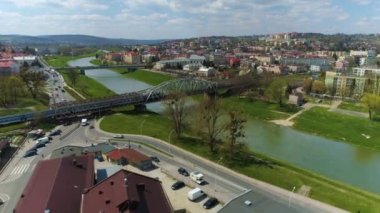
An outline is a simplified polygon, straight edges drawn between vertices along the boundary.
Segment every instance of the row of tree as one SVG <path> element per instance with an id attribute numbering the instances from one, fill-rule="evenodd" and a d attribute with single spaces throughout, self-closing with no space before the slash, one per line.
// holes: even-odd
<path id="1" fill-rule="evenodd" d="M 237 111 L 227 111 L 223 109 L 220 100 L 213 96 L 205 96 L 201 102 L 196 106 L 189 106 L 186 95 L 182 94 L 173 94 L 169 101 L 166 102 L 167 113 L 172 122 L 172 126 L 177 138 L 181 137 L 186 127 L 186 117 L 189 113 L 190 109 L 193 113 L 192 122 L 194 122 L 192 130 L 201 137 L 203 142 L 207 143 L 210 152 L 214 154 L 220 151 L 224 153 L 226 158 L 233 161 L 237 156 L 242 157 L 242 151 L 245 145 L 240 139 L 245 138 L 244 129 L 244 125 L 246 121 L 243 115 Z M 224 137 L 227 140 L 223 140 Z"/>

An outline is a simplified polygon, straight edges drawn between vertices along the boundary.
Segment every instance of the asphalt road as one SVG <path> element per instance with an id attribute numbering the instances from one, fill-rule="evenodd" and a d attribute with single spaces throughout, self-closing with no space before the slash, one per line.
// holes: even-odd
<path id="1" fill-rule="evenodd" d="M 55 136 L 52 142 L 39 151 L 39 155 L 27 158 L 22 157 L 26 150 L 32 146 L 34 142 L 25 143 L 23 147 L 0 176 L 0 198 L 6 201 L 4 205 L 0 206 L 0 213 L 12 212 L 37 162 L 42 159 L 41 154 L 47 157 L 55 149 L 68 145 L 74 145 L 85 146 L 94 143 L 109 141 L 112 143 L 121 142 L 117 145 L 124 146 L 128 145 L 128 141 L 136 141 L 156 148 L 152 149 L 143 145 L 136 148 L 148 155 L 153 155 L 157 156 L 164 162 L 175 167 L 183 167 L 190 171 L 197 170 L 201 172 L 205 175 L 205 179 L 209 184 L 201 187 L 222 188 L 229 192 L 229 196 L 233 197 L 244 192 L 249 189 L 254 190 L 254 198 L 253 202 L 259 204 L 254 206 L 255 212 L 332 212 L 323 206 L 320 208 L 316 205 L 309 205 L 310 203 L 304 202 L 295 195 L 291 203 L 289 198 L 294 194 L 288 193 L 284 193 L 288 196 L 266 189 L 268 186 L 259 186 L 248 179 L 243 177 L 222 167 L 177 148 L 173 147 L 169 144 L 161 142 L 153 138 L 137 136 L 129 136 L 122 140 L 118 140 L 112 139 L 112 135 L 89 128 L 89 126 L 82 127 L 77 122 L 70 126 L 64 127 L 58 127 L 63 131 L 62 135 L 71 132 L 61 140 L 59 136 Z M 162 150 L 160 153 L 156 149 Z"/>

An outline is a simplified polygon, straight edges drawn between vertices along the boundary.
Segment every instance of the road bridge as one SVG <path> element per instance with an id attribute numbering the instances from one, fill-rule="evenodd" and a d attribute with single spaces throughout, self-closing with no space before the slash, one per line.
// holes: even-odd
<path id="1" fill-rule="evenodd" d="M 92 69 L 107 69 L 120 68 L 137 69 L 145 68 L 145 64 L 131 64 L 127 65 L 109 65 L 91 66 L 82 66 L 64 67 L 54 67 L 52 68 L 58 71 L 61 71 L 73 69 L 87 70 Z"/>
<path id="2" fill-rule="evenodd" d="M 5 116 L 0 117 L 0 125 L 3 125 L 28 121 L 44 118 L 58 118 L 62 117 L 66 118 L 78 115 L 98 112 L 107 110 L 111 108 L 129 105 L 133 105 L 137 106 L 160 101 L 170 97 L 171 94 L 176 93 L 181 93 L 189 95 L 193 95 L 205 93 L 212 94 L 216 94 L 217 83 L 195 78 L 182 78 L 164 82 L 154 87 L 140 91 L 127 93 L 109 97 L 106 97 L 99 99 L 59 103 L 51 106 L 52 107 L 48 110 Z"/>

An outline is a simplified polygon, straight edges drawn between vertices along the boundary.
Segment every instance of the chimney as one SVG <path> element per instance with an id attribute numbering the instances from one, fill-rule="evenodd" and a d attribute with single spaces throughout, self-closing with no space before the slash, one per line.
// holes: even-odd
<path id="1" fill-rule="evenodd" d="M 138 183 L 136 186 L 139 191 L 144 191 L 145 189 L 145 184 L 143 183 Z"/>

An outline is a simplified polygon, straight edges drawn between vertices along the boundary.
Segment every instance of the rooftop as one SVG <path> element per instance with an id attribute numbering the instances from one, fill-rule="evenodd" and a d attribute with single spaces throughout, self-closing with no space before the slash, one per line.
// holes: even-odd
<path id="1" fill-rule="evenodd" d="M 94 179 L 94 164 L 93 157 L 89 155 L 90 156 L 74 156 L 47 160 L 39 162 L 36 167 L 17 204 L 14 210 L 14 213 L 33 212 L 43 212 L 46 210 L 50 210 L 50 212 L 61 212 L 80 213 L 81 195 L 84 189 L 92 186 Z"/>
<path id="2" fill-rule="evenodd" d="M 117 160 L 123 157 L 127 159 L 131 162 L 139 162 L 151 159 L 149 157 L 133 149 L 125 148 L 123 149 L 117 149 L 107 153 L 107 157 L 111 158 L 113 160 Z"/>
<path id="3" fill-rule="evenodd" d="M 124 170 L 120 170 L 120 171 L 94 186 L 86 190 L 82 198 L 82 206 L 81 213 L 108 212 L 126 212 L 130 213 L 161 212 L 159 213 L 173 212 L 172 207 L 166 196 L 166 195 L 162 188 L 160 181 L 155 179 L 134 173 Z"/>

